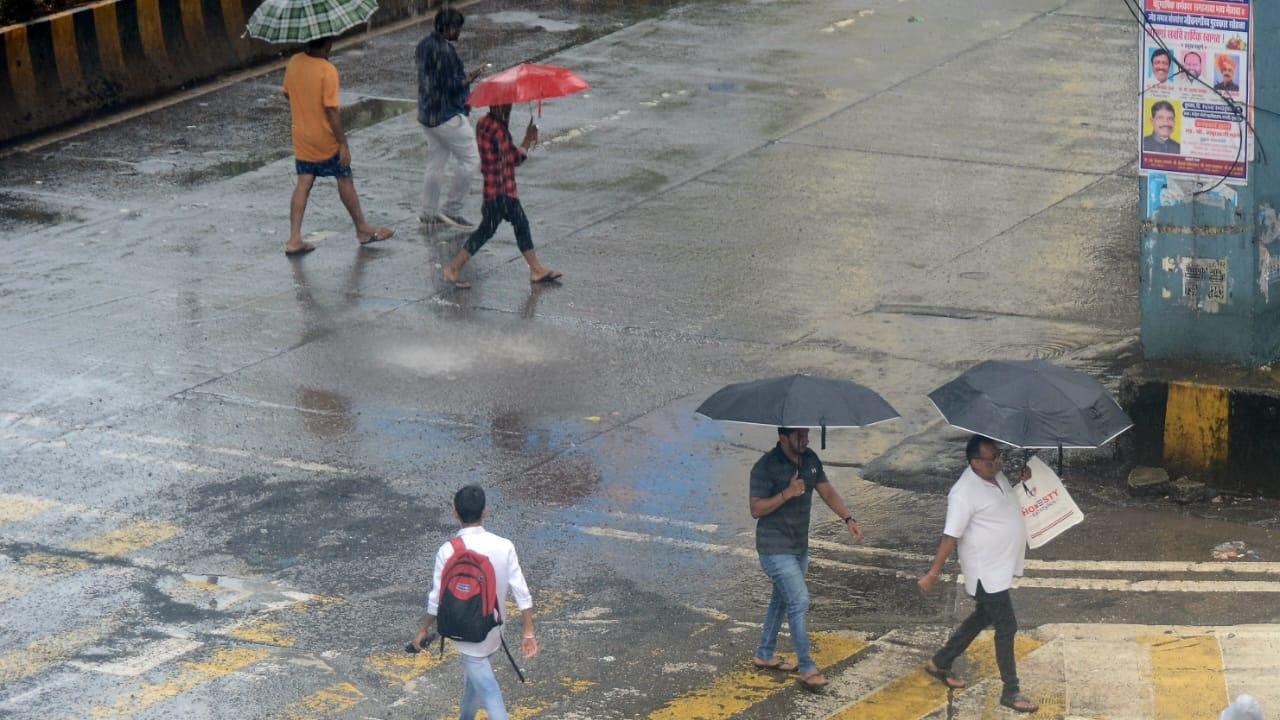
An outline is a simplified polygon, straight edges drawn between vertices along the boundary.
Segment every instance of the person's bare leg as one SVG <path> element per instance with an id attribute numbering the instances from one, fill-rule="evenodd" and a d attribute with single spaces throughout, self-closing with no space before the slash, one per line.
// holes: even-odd
<path id="1" fill-rule="evenodd" d="M 294 252 L 305 248 L 309 245 L 303 241 L 301 233 L 302 222 L 309 195 L 315 181 L 315 175 L 298 175 L 296 185 L 291 197 L 290 210 L 290 235 L 285 248 L 286 252 Z"/>
<path id="2" fill-rule="evenodd" d="M 546 268 L 541 262 L 537 255 L 535 250 L 531 249 L 522 253 L 530 269 L 530 278 L 531 282 L 543 282 L 549 280 L 553 280 L 562 277 L 562 273 Z"/>
<path id="3" fill-rule="evenodd" d="M 443 268 L 442 273 L 445 279 L 459 289 L 465 289 L 470 287 L 469 283 L 464 282 L 460 280 L 460 273 L 462 268 L 471 257 L 471 253 L 464 248 Z"/>
<path id="4" fill-rule="evenodd" d="M 354 186 L 354 180 L 350 177 L 336 179 L 339 197 L 351 216 L 356 229 L 358 243 L 365 244 L 387 239 L 394 234 L 394 229 L 377 227 L 368 224 L 363 215 L 359 198 Z"/>

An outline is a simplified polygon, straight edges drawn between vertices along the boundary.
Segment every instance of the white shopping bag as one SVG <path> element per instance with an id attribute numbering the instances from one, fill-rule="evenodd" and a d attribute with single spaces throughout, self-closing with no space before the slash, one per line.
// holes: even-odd
<path id="1" fill-rule="evenodd" d="M 1066 530 L 1082 522 L 1083 514 L 1069 495 L 1056 474 L 1037 457 L 1032 457 L 1027 464 L 1031 471 L 1031 478 L 1024 483 L 1014 483 L 1013 488 L 1019 501 L 1026 530 L 1028 546 L 1033 549 L 1044 545 Z"/>

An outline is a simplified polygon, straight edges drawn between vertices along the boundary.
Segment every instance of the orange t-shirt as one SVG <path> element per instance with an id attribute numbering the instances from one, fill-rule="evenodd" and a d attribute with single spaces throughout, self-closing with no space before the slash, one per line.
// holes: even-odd
<path id="1" fill-rule="evenodd" d="M 325 108 L 339 108 L 339 77 L 336 67 L 326 59 L 309 56 L 305 52 L 294 55 L 288 62 L 284 76 L 283 87 L 289 99 L 292 117 L 292 139 L 297 159 L 308 162 L 321 162 L 329 160 L 339 153 L 339 144 L 325 115 Z"/>

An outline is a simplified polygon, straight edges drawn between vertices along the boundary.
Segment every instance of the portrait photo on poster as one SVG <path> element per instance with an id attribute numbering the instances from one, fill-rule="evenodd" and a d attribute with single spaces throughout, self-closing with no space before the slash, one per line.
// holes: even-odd
<path id="1" fill-rule="evenodd" d="M 1145 153 L 1158 153 L 1176 155 L 1181 153 L 1179 116 L 1181 102 L 1161 99 L 1151 98 L 1146 101 L 1147 111 L 1144 115 L 1142 150 Z"/>

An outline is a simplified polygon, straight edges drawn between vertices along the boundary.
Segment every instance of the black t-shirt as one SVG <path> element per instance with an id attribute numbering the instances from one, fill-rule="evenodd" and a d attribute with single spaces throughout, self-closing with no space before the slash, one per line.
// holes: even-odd
<path id="1" fill-rule="evenodd" d="M 821 461 L 812 450 L 807 449 L 801 457 L 801 475 L 806 487 L 803 495 L 790 499 L 773 512 L 756 520 L 756 549 L 760 555 L 785 554 L 801 555 L 807 551 L 812 493 L 818 484 L 828 482 Z M 786 455 L 779 446 L 764 454 L 752 469 L 750 479 L 750 497 L 763 499 L 777 495 L 788 485 L 798 468 Z"/>

